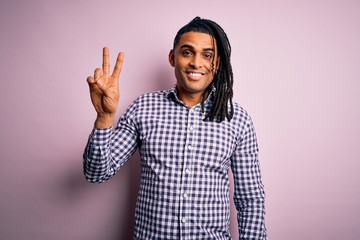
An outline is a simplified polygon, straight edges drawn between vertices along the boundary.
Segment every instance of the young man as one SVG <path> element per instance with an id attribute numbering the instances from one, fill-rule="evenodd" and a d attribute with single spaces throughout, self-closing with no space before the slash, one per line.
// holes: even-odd
<path id="1" fill-rule="evenodd" d="M 240 239 L 267 239 L 264 216 L 264 189 L 261 180 L 258 158 L 258 147 L 254 128 L 250 117 L 244 109 L 232 102 L 233 90 L 233 76 L 230 60 L 231 48 L 227 36 L 221 27 L 215 22 L 197 17 L 180 29 L 175 38 L 173 48 L 169 54 L 169 62 L 175 69 L 176 85 L 171 89 L 142 95 L 131 104 L 119 120 L 114 130 L 112 128 L 119 98 L 118 81 L 124 56 L 120 52 L 113 72 L 110 76 L 109 51 L 105 47 L 103 51 L 103 67 L 95 70 L 94 77 L 88 77 L 91 99 L 97 113 L 97 118 L 84 153 L 84 173 L 87 181 L 99 183 L 106 181 L 114 175 L 138 148 L 141 156 L 141 181 L 135 213 L 135 230 L 134 239 L 230 239 L 230 207 L 228 171 L 232 169 L 235 189 L 234 196 L 235 204 L 238 211 L 238 219 Z"/>

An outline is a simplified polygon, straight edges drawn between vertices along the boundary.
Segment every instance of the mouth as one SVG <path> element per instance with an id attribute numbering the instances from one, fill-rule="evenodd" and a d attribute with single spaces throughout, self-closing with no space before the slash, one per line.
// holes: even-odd
<path id="1" fill-rule="evenodd" d="M 195 80 L 200 80 L 204 74 L 205 73 L 198 72 L 194 72 L 186 71 L 186 75 L 190 78 L 188 79 Z"/>

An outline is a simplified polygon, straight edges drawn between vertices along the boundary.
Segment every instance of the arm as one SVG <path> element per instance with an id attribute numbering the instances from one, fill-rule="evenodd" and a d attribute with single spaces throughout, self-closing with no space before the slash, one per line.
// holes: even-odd
<path id="1" fill-rule="evenodd" d="M 135 101 L 125 112 L 121 117 L 114 132 L 112 128 L 98 129 L 100 128 L 94 128 L 89 138 L 83 157 L 83 168 L 85 177 L 87 181 L 95 183 L 101 183 L 111 178 L 126 162 L 133 154 L 136 150 L 139 144 L 138 129 L 134 120 L 133 121 L 137 109 L 137 105 Z"/>
<path id="2" fill-rule="evenodd" d="M 249 116 L 242 135 L 240 136 L 237 142 L 237 147 L 232 157 L 231 166 L 234 178 L 234 184 L 235 188 L 234 193 L 234 201 L 238 214 L 238 222 L 240 239 L 255 240 L 267 240 L 267 235 L 265 225 L 265 194 L 263 185 L 261 179 L 258 157 L 258 146 L 255 132 L 252 121 Z"/>
<path id="3" fill-rule="evenodd" d="M 135 152 L 137 145 L 137 131 L 135 126 L 132 121 L 133 111 L 135 107 L 129 108 L 120 120 L 118 125 L 114 132 L 112 130 L 119 99 L 118 81 L 120 74 L 124 57 L 122 53 L 118 53 L 117 61 L 111 76 L 110 75 L 109 52 L 108 48 L 103 48 L 103 60 L 102 69 L 98 68 L 94 71 L 94 76 L 89 76 L 87 80 L 90 90 L 91 101 L 97 113 L 97 118 L 95 122 L 95 127 L 90 136 L 84 152 L 83 159 L 84 175 L 89 182 L 95 182 L 99 183 L 105 181 L 113 176 L 116 172 L 130 157 Z"/>

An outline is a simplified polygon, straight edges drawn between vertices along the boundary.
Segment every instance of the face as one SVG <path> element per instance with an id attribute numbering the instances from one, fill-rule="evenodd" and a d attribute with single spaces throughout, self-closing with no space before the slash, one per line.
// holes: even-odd
<path id="1" fill-rule="evenodd" d="M 202 98 L 202 94 L 211 83 L 219 64 L 219 60 L 217 56 L 216 41 L 209 35 L 204 33 L 192 32 L 188 32 L 183 34 L 175 49 L 171 50 L 169 54 L 169 62 L 174 67 L 178 90 L 178 97 L 187 104 L 191 106 L 201 102 Z"/>

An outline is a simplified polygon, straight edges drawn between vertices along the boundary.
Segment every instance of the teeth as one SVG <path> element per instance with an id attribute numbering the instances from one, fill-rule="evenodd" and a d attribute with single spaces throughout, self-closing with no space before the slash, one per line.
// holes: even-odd
<path id="1" fill-rule="evenodd" d="M 189 73 L 189 75 L 196 77 L 199 77 L 203 74 L 197 73 Z"/>

